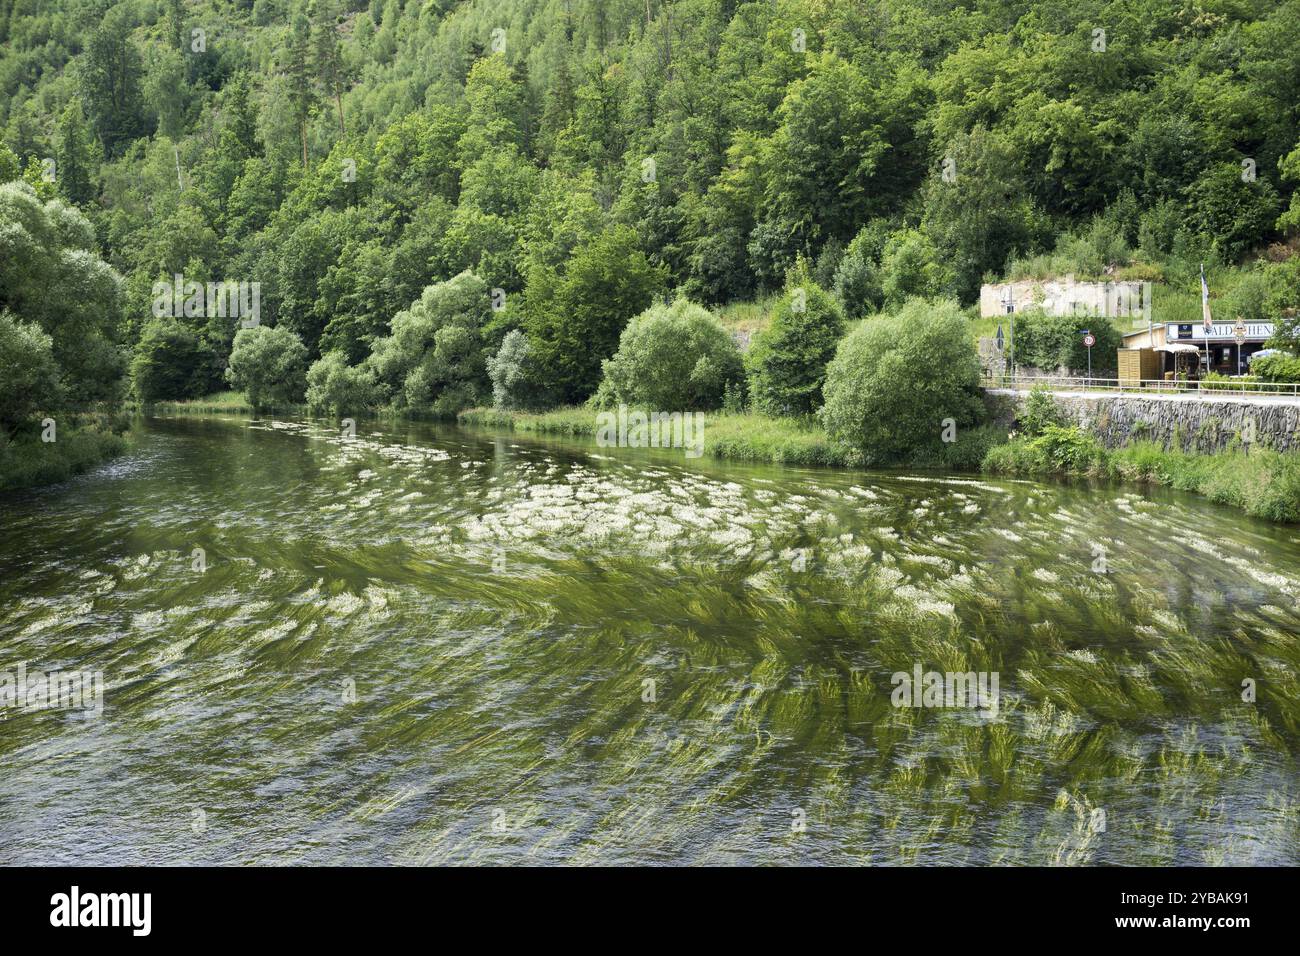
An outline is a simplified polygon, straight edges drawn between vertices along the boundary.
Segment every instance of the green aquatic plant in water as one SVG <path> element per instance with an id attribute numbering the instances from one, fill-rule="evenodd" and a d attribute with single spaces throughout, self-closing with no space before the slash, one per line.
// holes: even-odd
<path id="1" fill-rule="evenodd" d="M 1300 549 L 1292 534 L 1188 496 L 922 475 L 833 472 L 686 461 L 680 454 L 389 422 L 360 423 L 354 439 L 327 423 L 206 418 L 149 420 L 131 454 L 68 488 L 11 499 L 0 534 L 0 639 L 6 662 L 102 670 L 106 686 L 103 715 L 15 710 L 0 723 L 1 860 L 27 862 L 39 828 L 41 861 L 72 861 L 89 844 L 111 862 L 796 862 L 910 864 L 1296 863 Z M 995 672 L 1000 676 L 996 719 L 968 707 L 895 707 L 892 677 L 917 668 L 938 673 Z"/>

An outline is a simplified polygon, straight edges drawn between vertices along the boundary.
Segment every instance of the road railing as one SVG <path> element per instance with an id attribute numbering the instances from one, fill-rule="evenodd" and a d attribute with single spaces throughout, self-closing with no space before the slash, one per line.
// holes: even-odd
<path id="1" fill-rule="evenodd" d="M 1208 398 L 1216 395 L 1287 396 L 1300 399 L 1300 383 L 1280 383 L 1227 379 L 1207 381 L 1169 380 L 1163 379 L 1143 380 L 1080 376 L 1023 375 L 1004 374 L 983 377 L 983 387 L 1028 390 L 1039 387 L 1055 391 L 1089 391 L 1144 394 L 1196 394 Z"/>

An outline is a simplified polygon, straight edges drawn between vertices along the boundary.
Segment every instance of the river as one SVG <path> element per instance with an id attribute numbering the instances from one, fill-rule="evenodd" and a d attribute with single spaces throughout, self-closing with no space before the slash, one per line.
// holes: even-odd
<path id="1" fill-rule="evenodd" d="M 360 422 L 352 439 L 331 423 L 218 417 L 142 418 L 131 454 L 61 486 L 0 497 L 0 672 L 102 674 L 102 706 L 28 707 L 16 699 L 0 710 L 0 864 L 347 863 L 1300 864 L 1300 532 L 1167 490 L 768 467 L 412 423 Z M 996 679 L 996 695 L 951 706 L 897 706 L 899 676 L 934 672 Z"/>

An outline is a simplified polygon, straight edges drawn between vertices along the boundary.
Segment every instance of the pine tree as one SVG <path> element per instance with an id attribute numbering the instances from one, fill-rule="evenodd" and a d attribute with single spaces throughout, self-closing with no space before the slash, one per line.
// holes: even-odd
<path id="1" fill-rule="evenodd" d="M 316 104 L 311 65 L 311 35 L 310 24 L 306 17 L 301 14 L 295 17 L 291 26 L 285 59 L 285 69 L 289 84 L 289 95 L 295 120 L 300 130 L 302 153 L 302 163 L 305 170 L 309 166 L 308 151 L 307 127 Z"/>
<path id="2" fill-rule="evenodd" d="M 246 71 L 240 71 L 223 91 L 223 99 L 229 115 L 229 121 L 223 137 L 226 146 L 233 148 L 241 160 L 263 154 L 263 148 L 258 138 L 257 125 L 257 110 L 250 99 L 250 78 Z"/>
<path id="3" fill-rule="evenodd" d="M 107 153 L 114 156 L 131 141 L 147 132 L 144 117 L 144 104 L 141 89 L 142 64 L 139 52 L 131 38 L 131 27 L 124 7 L 115 7 L 107 13 L 101 23 L 92 33 L 77 70 L 82 101 L 88 117 Z"/>
<path id="4" fill-rule="evenodd" d="M 326 94 L 334 99 L 336 104 L 341 134 L 346 135 L 344 113 L 341 98 L 342 88 L 347 84 L 347 68 L 343 58 L 342 47 L 337 30 L 338 13 L 335 0 L 317 0 L 312 28 L 313 51 L 316 58 L 319 81 Z"/>
<path id="5" fill-rule="evenodd" d="M 59 193 L 71 202 L 81 206 L 95 199 L 95 189 L 92 182 L 93 146 L 80 101 L 74 97 L 65 108 L 58 122 L 56 137 L 56 182 Z"/>

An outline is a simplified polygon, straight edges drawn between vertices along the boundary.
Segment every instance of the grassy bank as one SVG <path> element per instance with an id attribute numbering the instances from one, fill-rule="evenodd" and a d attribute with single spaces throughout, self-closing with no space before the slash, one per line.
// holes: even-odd
<path id="1" fill-rule="evenodd" d="M 119 416 L 95 416 L 59 419 L 54 441 L 42 442 L 39 428 L 7 439 L 0 436 L 0 491 L 8 491 L 54 483 L 68 479 L 125 452 L 128 443 L 123 434 L 127 427 L 127 421 Z"/>
<path id="2" fill-rule="evenodd" d="M 1001 475 L 1106 477 L 1161 485 L 1202 495 L 1212 501 L 1236 507 L 1253 516 L 1279 522 L 1300 522 L 1300 455 L 1259 448 L 1207 454 L 1167 450 L 1153 442 L 1141 442 L 1113 450 L 1105 449 L 1096 439 L 1075 427 L 1047 426 L 1040 435 L 1018 438 L 990 449 L 984 460 L 984 471 Z"/>
<path id="3" fill-rule="evenodd" d="M 144 404 L 142 408 L 151 413 L 174 414 L 238 414 L 273 413 L 295 415 L 304 415 L 308 412 L 306 406 L 287 406 L 257 410 L 249 403 L 243 393 L 238 391 L 224 391 L 210 394 L 201 398 L 177 401 L 170 401 Z"/>
<path id="4" fill-rule="evenodd" d="M 367 408 L 342 416 L 333 416 L 321 409 L 302 404 L 272 405 L 256 408 L 247 401 L 244 393 L 237 391 L 222 391 L 195 399 L 149 403 L 139 406 L 142 411 L 153 414 L 224 414 L 258 416 L 312 417 L 368 419 L 400 419 L 422 421 L 449 421 L 450 417 L 419 409 Z"/>
<path id="5" fill-rule="evenodd" d="M 851 466 L 860 463 L 860 459 L 852 450 L 832 441 L 816 423 L 750 414 L 707 413 L 703 433 L 703 451 L 708 456 L 748 462 L 812 466 Z M 597 427 L 596 412 L 582 407 L 568 407 L 540 413 L 514 412 L 480 408 L 463 411 L 458 417 L 459 424 L 511 429 L 515 431 L 595 438 Z"/>
<path id="6" fill-rule="evenodd" d="M 965 431 L 954 446 L 944 446 L 942 460 L 912 462 L 911 467 L 1029 477 L 1100 477 L 1160 485 L 1195 493 L 1267 520 L 1300 523 L 1300 455 L 1262 449 L 1205 454 L 1165 450 L 1153 443 L 1139 443 L 1117 450 L 1107 450 L 1096 439 L 1074 427 L 1051 425 L 1032 437 L 1020 436 L 1004 442 L 1005 431 L 992 426 Z M 865 467 L 861 454 L 831 439 L 815 421 L 775 418 L 752 414 L 708 413 L 703 433 L 703 452 L 710 457 L 751 463 L 804 466 Z M 0 458 L 0 489 L 60 480 L 117 453 L 125 446 L 119 437 L 92 431 L 71 436 L 68 441 Z M 543 412 L 504 411 L 490 408 L 469 409 L 457 415 L 458 424 L 594 440 L 597 430 L 596 411 L 576 405 Z M 149 410 L 175 414 L 254 413 L 239 392 L 223 392 L 197 400 L 153 405 Z M 304 414 L 306 409 L 275 410 L 290 414 Z"/>
<path id="7" fill-rule="evenodd" d="M 706 413 L 702 451 L 710 457 L 751 463 L 835 467 L 866 467 L 870 464 L 861 453 L 832 439 L 815 421 L 806 419 L 774 418 L 751 413 L 711 413 Z M 595 438 L 597 429 L 596 411 L 582 407 L 568 407 L 537 413 L 504 411 L 482 408 L 463 411 L 458 417 L 459 424 L 509 429 L 524 432 Z M 989 447 L 1005 439 L 1005 429 L 990 427 L 963 430 L 955 443 L 942 445 L 929 452 L 919 452 L 916 460 L 898 463 L 899 467 L 976 472 Z"/>

